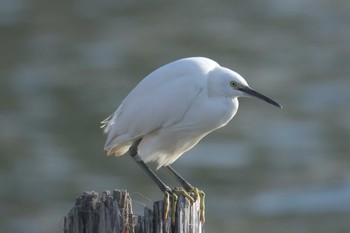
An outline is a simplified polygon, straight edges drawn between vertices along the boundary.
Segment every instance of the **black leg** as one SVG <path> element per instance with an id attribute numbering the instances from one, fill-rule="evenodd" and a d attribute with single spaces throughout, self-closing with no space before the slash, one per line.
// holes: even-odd
<path id="1" fill-rule="evenodd" d="M 185 189 L 186 191 L 190 191 L 194 189 L 194 187 L 188 182 L 178 173 L 170 166 L 164 166 L 179 182 Z"/>
<path id="2" fill-rule="evenodd" d="M 158 186 L 162 192 L 171 192 L 171 190 L 154 172 L 146 165 L 138 154 L 137 148 L 142 138 L 133 143 L 129 150 L 129 153 L 131 156 L 136 162 L 152 179 Z"/>

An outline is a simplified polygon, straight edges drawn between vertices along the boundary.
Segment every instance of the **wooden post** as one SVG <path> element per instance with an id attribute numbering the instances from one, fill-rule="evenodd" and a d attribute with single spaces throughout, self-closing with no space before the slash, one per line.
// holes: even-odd
<path id="1" fill-rule="evenodd" d="M 164 200 L 154 202 L 152 209 L 145 207 L 143 216 L 137 216 L 133 214 L 131 199 L 129 193 L 125 190 L 114 190 L 113 192 L 109 191 L 104 191 L 100 200 L 96 192 L 85 192 L 76 200 L 75 205 L 64 219 L 64 233 L 203 233 L 203 224 L 200 218 L 200 199 L 191 205 L 183 196 L 179 196 L 176 204 L 175 221 L 172 225 L 172 211 L 173 205 L 171 200 L 168 220 L 164 218 Z"/>

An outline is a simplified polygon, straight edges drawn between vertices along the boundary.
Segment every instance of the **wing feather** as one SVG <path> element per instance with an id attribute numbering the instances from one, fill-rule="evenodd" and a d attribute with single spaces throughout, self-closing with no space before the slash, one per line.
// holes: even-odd
<path id="1" fill-rule="evenodd" d="M 140 82 L 128 95 L 114 114 L 102 122 L 104 130 L 108 135 L 105 148 L 109 153 L 114 153 L 121 155 L 127 152 L 133 141 L 157 129 L 169 127 L 182 119 L 199 93 L 206 85 L 207 80 L 205 74 L 209 72 L 213 67 L 218 66 L 215 62 L 205 65 L 192 62 L 188 60 L 184 63 L 184 59 L 169 64 L 160 68 L 152 73 Z"/>

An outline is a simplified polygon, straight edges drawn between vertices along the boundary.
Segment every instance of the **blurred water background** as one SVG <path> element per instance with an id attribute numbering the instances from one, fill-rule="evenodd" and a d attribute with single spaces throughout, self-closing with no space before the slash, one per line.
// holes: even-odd
<path id="1" fill-rule="evenodd" d="M 350 54 L 350 0 L 314 0 L 164 1 L 89 0 L 63 1 L 29 0 L 0 0 L 0 160 L 0 232 L 27 233 L 62 232 L 63 217 L 73 205 L 76 197 L 86 190 L 102 191 L 108 189 L 125 188 L 133 195 L 135 214 L 142 214 L 142 208 L 161 198 L 163 194 L 127 155 L 121 158 L 107 157 L 103 151 L 105 137 L 99 128 L 99 122 L 113 112 L 128 92 L 145 76 L 158 67 L 179 58 L 191 56 L 207 56 L 240 73 L 253 87 L 282 104 L 284 109 L 280 110 L 258 100 L 242 99 L 238 113 L 228 126 L 208 136 L 198 146 L 175 163 L 174 167 L 195 185 L 206 191 L 207 215 L 206 232 L 241 232 L 297 233 L 350 232 L 350 90 L 349 70 Z M 159 174 L 171 186 L 178 185 L 165 171 L 159 170 Z"/>

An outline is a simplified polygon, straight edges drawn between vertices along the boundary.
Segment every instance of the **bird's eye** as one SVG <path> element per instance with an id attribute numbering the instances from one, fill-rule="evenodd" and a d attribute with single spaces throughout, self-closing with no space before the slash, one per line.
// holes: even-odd
<path id="1" fill-rule="evenodd" d="M 231 81 L 230 84 L 232 87 L 237 87 L 237 83 L 233 81 Z"/>

